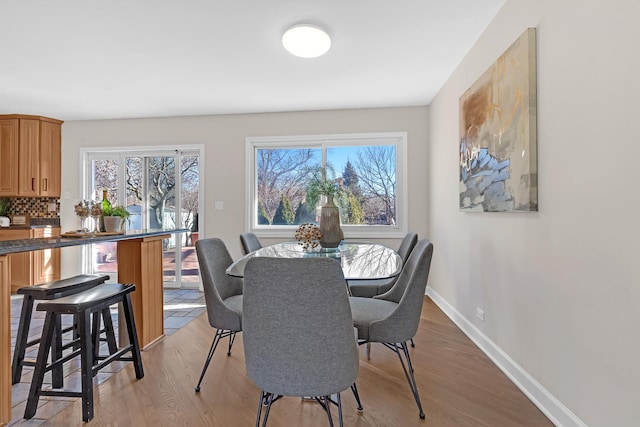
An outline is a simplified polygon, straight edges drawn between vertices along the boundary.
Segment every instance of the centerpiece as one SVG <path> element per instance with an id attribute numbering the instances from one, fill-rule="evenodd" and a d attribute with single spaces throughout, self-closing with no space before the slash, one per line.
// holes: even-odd
<path id="1" fill-rule="evenodd" d="M 314 206 L 323 195 L 326 199 L 325 205 L 321 209 L 319 224 L 322 237 L 319 242 L 322 248 L 336 248 L 344 238 L 343 232 L 340 226 L 340 216 L 338 207 L 335 205 L 334 200 L 342 195 L 342 189 L 336 180 L 327 178 L 327 171 L 333 172 L 332 167 L 328 165 L 324 167 L 319 166 L 310 170 L 310 175 L 309 182 L 306 194 L 307 202 Z"/>

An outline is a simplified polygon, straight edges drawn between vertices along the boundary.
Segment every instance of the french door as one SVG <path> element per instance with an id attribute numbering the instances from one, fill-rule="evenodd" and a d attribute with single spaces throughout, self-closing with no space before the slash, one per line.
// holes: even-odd
<path id="1" fill-rule="evenodd" d="M 126 229 L 188 228 L 190 233 L 174 234 L 163 241 L 163 275 L 165 287 L 178 287 L 197 288 L 200 284 L 199 273 L 194 244 L 197 238 L 199 228 L 198 219 L 200 193 L 200 151 L 196 149 L 191 150 L 151 151 L 93 151 L 85 153 L 86 169 L 85 192 L 87 198 L 96 201 L 101 201 L 104 189 L 106 188 L 110 204 L 124 206 L 131 213 Z M 103 272 L 115 276 L 117 269 L 117 255 L 115 243 L 94 244 L 85 254 L 85 270 L 91 272 Z"/>

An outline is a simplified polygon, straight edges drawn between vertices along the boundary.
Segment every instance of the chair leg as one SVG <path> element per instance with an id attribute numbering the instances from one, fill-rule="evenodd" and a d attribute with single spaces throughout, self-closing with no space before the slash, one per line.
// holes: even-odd
<path id="1" fill-rule="evenodd" d="M 195 391 L 200 393 L 200 387 L 211 360 L 219 342 L 224 332 L 224 330 L 217 329 L 215 334 L 206 360 L 198 382 Z"/>
<path id="2" fill-rule="evenodd" d="M 341 395 L 340 393 L 337 393 L 337 398 L 336 396 L 338 409 L 339 421 L 339 426 L 342 427 L 343 427 L 343 416 L 342 412 Z"/>
<path id="3" fill-rule="evenodd" d="M 413 347 L 414 349 L 415 345 L 413 338 L 409 341 L 411 342 L 411 347 Z"/>
<path id="4" fill-rule="evenodd" d="M 354 395 L 357 405 L 357 410 L 358 412 L 362 412 L 363 411 L 363 407 L 361 403 L 359 395 L 356 384 L 354 383 L 355 384 L 351 385 L 351 389 Z"/>
<path id="5" fill-rule="evenodd" d="M 395 344 L 387 344 L 387 346 L 395 351 L 398 356 L 407 380 L 409 384 L 416 403 L 419 410 L 419 416 L 421 419 L 425 419 L 425 414 L 424 414 L 420 399 L 412 365 L 409 352 L 408 347 L 406 342 L 403 343 Z M 403 354 L 406 360 L 406 366 L 401 354 Z M 401 348 L 402 353 L 400 351 Z"/>
<path id="6" fill-rule="evenodd" d="M 271 406 L 275 399 L 273 393 L 266 392 L 261 390 L 261 396 L 260 396 L 258 412 L 256 423 L 256 427 L 260 427 L 260 421 L 262 410 L 262 406 L 266 406 L 264 418 L 262 423 L 262 427 L 266 426 L 267 421 Z"/>
<path id="7" fill-rule="evenodd" d="M 228 347 L 227 356 L 230 356 L 231 354 L 231 350 L 235 340 L 236 334 L 236 332 L 231 331 L 230 334 L 229 339 L 229 343 Z"/>
<path id="8" fill-rule="evenodd" d="M 324 403 L 323 405 L 327 414 L 329 422 L 329 426 L 332 427 L 334 426 L 331 414 L 330 405 L 331 403 L 330 396 L 324 396 Z M 338 400 L 339 398 L 339 392 L 338 394 Z"/>

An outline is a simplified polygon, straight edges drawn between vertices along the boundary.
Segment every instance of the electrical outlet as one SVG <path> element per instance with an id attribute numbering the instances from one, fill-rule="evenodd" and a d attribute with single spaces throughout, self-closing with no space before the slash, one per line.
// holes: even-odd
<path id="1" fill-rule="evenodd" d="M 214 210 L 222 211 L 224 209 L 224 205 L 223 202 L 219 201 L 218 201 L 214 203 Z"/>
<path id="2" fill-rule="evenodd" d="M 477 308 L 476 311 L 476 315 L 479 320 L 484 321 L 485 315 L 484 311 L 480 308 Z"/>
<path id="3" fill-rule="evenodd" d="M 56 210 L 56 203 L 48 203 L 48 211 L 51 212 L 55 212 Z"/>

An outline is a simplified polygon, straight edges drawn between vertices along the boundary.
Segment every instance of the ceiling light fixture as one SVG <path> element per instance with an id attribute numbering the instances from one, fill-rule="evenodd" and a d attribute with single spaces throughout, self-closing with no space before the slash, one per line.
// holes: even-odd
<path id="1" fill-rule="evenodd" d="M 288 52 L 296 56 L 304 58 L 314 58 L 325 54 L 329 49 L 331 45 L 331 39 L 325 30 L 318 26 L 310 24 L 299 24 L 293 26 L 286 31 L 282 37 L 282 41 L 283 45 Z"/>

